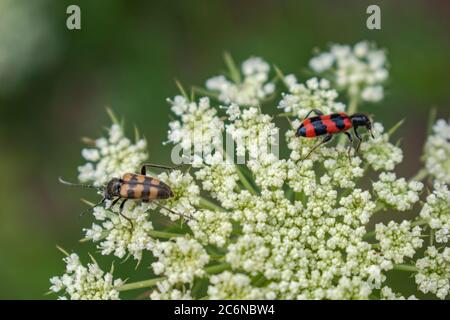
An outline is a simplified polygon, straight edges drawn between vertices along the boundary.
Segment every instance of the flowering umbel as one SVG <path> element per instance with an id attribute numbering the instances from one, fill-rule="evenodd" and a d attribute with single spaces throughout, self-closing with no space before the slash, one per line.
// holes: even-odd
<path id="1" fill-rule="evenodd" d="M 147 296 L 153 299 L 405 299 L 403 294 L 386 281 L 397 272 L 409 272 L 417 285 L 417 291 L 409 300 L 432 294 L 441 299 L 448 298 L 450 278 L 449 261 L 450 193 L 446 184 L 448 175 L 450 142 L 445 121 L 439 120 L 426 144 L 424 156 L 425 168 L 410 180 L 392 172 L 403 159 L 402 149 L 391 142 L 395 129 L 385 130 L 380 121 L 373 124 L 374 139 L 364 133 L 360 152 L 349 151 L 344 139 L 321 146 L 305 159 L 317 141 L 295 137 L 295 132 L 301 121 L 312 108 L 326 113 L 339 112 L 355 113 L 361 101 L 377 102 L 383 98 L 383 85 L 388 75 L 385 51 L 365 41 L 352 46 L 333 45 L 330 50 L 313 57 L 309 67 L 321 77 L 313 77 L 302 83 L 293 75 L 284 76 L 278 67 L 276 80 L 270 80 L 271 68 L 263 59 L 252 57 L 237 68 L 230 56 L 226 55 L 229 74 L 209 79 L 201 92 L 209 97 L 188 97 L 183 93 L 168 100 L 175 118 L 169 125 L 168 142 L 182 147 L 184 158 L 191 162 L 179 169 L 154 175 L 171 187 L 175 197 L 161 201 L 161 206 L 128 201 L 122 213 L 133 222 L 133 229 L 111 204 L 93 209 L 95 221 L 85 232 L 85 240 L 93 240 L 103 255 L 113 255 L 120 259 L 130 256 L 144 264 L 151 255 L 153 261 L 147 264 L 155 276 L 149 279 L 135 279 L 131 273 L 126 284 L 95 268 L 93 275 L 81 277 L 85 272 L 74 254 L 65 260 L 70 267 L 62 278 L 52 278 L 52 291 L 66 290 L 68 298 L 118 298 L 118 292 L 146 287 L 151 289 Z M 145 140 L 138 139 L 133 143 L 125 137 L 124 130 L 116 121 L 110 129 L 108 137 L 95 140 L 94 146 L 81 152 L 88 163 L 79 168 L 79 179 L 99 186 L 127 172 L 138 172 L 140 163 L 146 161 Z M 286 158 L 280 158 L 260 140 L 280 146 L 276 117 L 288 119 L 289 129 L 283 134 L 288 150 Z M 222 145 L 224 132 L 234 141 L 232 156 Z M 415 218 L 408 219 L 400 212 L 412 212 Z M 246 160 L 245 164 L 236 164 L 235 157 Z M 380 222 L 371 227 L 374 216 Z M 365 177 L 372 172 L 373 181 Z"/>

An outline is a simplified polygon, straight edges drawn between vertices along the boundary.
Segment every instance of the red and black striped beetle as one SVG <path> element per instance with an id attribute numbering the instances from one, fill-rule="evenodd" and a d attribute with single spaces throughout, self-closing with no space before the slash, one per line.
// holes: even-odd
<path id="1" fill-rule="evenodd" d="M 365 127 L 370 133 L 373 139 L 374 137 L 372 131 L 372 125 L 369 117 L 364 114 L 358 113 L 351 115 L 350 116 L 343 112 L 324 115 L 320 110 L 314 109 L 309 111 L 304 120 L 296 131 L 296 137 L 302 137 L 311 138 L 323 135 L 326 135 L 321 142 L 312 148 L 308 154 L 303 160 L 309 157 L 313 151 L 323 144 L 329 142 L 335 133 L 344 133 L 348 138 L 350 142 L 348 153 L 350 160 L 350 154 L 351 146 L 353 143 L 353 139 L 351 135 L 347 130 L 353 128 L 355 135 L 358 140 L 358 144 L 355 151 L 358 152 L 362 139 L 358 131 L 357 132 L 358 127 Z M 312 111 L 318 115 L 314 117 L 308 118 Z"/>
<path id="2" fill-rule="evenodd" d="M 141 168 L 141 174 L 128 173 L 124 174 L 122 178 L 113 178 L 104 186 L 99 187 L 92 185 L 73 183 L 68 182 L 59 177 L 59 181 L 65 185 L 96 189 L 102 192 L 103 196 L 102 200 L 93 206 L 90 210 L 101 205 L 107 200 L 112 200 L 111 207 L 115 205 L 119 200 L 123 199 L 120 205 L 119 214 L 130 222 L 131 226 L 133 227 L 131 220 L 122 213 L 125 204 L 127 200 L 136 200 L 147 203 L 151 202 L 164 209 L 170 212 L 187 218 L 192 218 L 175 212 L 155 201 L 172 198 L 174 194 L 169 186 L 158 179 L 146 175 L 146 168 L 151 167 L 172 170 L 176 168 L 152 164 L 143 164 Z"/>

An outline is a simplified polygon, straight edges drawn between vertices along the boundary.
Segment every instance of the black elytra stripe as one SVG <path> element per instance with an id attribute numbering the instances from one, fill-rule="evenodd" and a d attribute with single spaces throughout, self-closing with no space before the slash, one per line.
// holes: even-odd
<path id="1" fill-rule="evenodd" d="M 139 183 L 138 180 L 138 175 L 134 174 L 133 173 L 132 178 L 127 182 L 135 184 Z"/>
<path id="2" fill-rule="evenodd" d="M 127 191 L 127 198 L 134 199 L 135 197 L 135 193 L 131 186 L 133 185 L 129 185 L 129 189 Z"/>
<path id="3" fill-rule="evenodd" d="M 309 118 L 311 123 L 313 123 L 317 121 L 321 121 L 321 117 L 319 116 L 316 116 Z"/>
<path id="4" fill-rule="evenodd" d="M 148 201 L 150 196 L 150 187 L 152 187 L 148 184 L 144 184 L 143 187 L 143 188 L 142 192 L 141 197 L 143 201 Z"/>
<path id="5" fill-rule="evenodd" d="M 315 121 L 311 124 L 314 126 L 315 134 L 317 136 L 319 136 L 327 133 L 327 129 L 326 125 L 324 125 L 322 121 L 320 119 Z"/>
<path id="6" fill-rule="evenodd" d="M 341 130 L 345 128 L 345 125 L 344 120 L 339 114 L 331 116 L 331 121 L 333 121 L 336 125 L 337 128 Z"/>

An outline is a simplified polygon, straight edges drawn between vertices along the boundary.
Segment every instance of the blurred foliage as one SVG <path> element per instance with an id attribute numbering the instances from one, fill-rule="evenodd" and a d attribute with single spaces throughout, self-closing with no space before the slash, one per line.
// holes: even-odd
<path id="1" fill-rule="evenodd" d="M 263 57 L 283 70 L 295 72 L 303 79 L 309 75 L 304 70 L 315 47 L 325 48 L 328 42 L 353 43 L 363 39 L 373 40 L 388 50 L 391 67 L 391 75 L 385 102 L 374 107 L 367 105 L 361 109 L 373 114 L 389 127 L 406 117 L 406 122 L 399 131 L 406 159 L 399 169 L 400 175 L 410 175 L 417 171 L 421 151 L 425 137 L 426 117 L 431 107 L 437 107 L 439 116 L 447 118 L 450 114 L 448 87 L 450 66 L 449 15 L 450 3 L 442 1 L 373 1 L 349 0 L 338 4 L 334 1 L 185 1 L 52 1 L 0 0 L 2 10 L 23 10 L 38 1 L 41 10 L 30 10 L 12 25 L 0 24 L 0 50 L 14 50 L 29 32 L 42 27 L 46 32 L 19 53 L 6 55 L 12 59 L 8 65 L 15 72 L 22 72 L 13 84 L 2 77 L 0 96 L 0 174 L 2 181 L 0 220 L 0 298 L 48 298 L 49 276 L 63 273 L 62 255 L 55 247 L 56 243 L 70 251 L 75 250 L 87 261 L 87 252 L 96 250 L 92 244 L 79 244 L 82 228 L 91 224 L 89 216 L 81 217 L 77 214 L 86 208 L 78 198 L 96 199 L 92 192 L 65 188 L 56 183 L 59 175 L 75 180 L 77 174 L 76 167 L 82 163 L 80 153 L 82 136 L 97 137 L 103 133 L 102 126 L 109 124 L 104 106 L 108 106 L 124 118 L 131 132 L 134 123 L 148 139 L 151 162 L 169 163 L 171 146 L 163 147 L 169 118 L 166 98 L 176 94 L 175 77 L 186 86 L 195 85 L 203 86 L 206 78 L 224 69 L 222 55 L 225 50 L 231 52 L 237 62 L 254 54 Z M 68 31 L 65 25 L 67 5 L 77 3 L 82 10 L 82 31 Z M 382 13 L 382 30 L 368 30 L 365 25 L 367 5 L 379 3 Z M 123 277 L 136 265 L 132 260 L 115 267 L 118 275 Z M 143 262 L 139 268 L 142 279 L 150 274 Z M 112 259 L 106 258 L 98 262 L 107 270 Z M 402 286 L 404 274 L 398 277 L 396 287 Z M 405 294 L 415 290 L 410 287 L 404 287 Z M 19 68 L 24 62 L 28 63 L 27 68 Z M 8 46 L 2 46 L 7 38 Z"/>

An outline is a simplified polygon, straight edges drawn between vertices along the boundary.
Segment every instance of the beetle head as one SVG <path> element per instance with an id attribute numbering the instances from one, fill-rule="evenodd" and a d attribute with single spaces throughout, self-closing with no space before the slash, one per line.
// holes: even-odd
<path id="1" fill-rule="evenodd" d="M 112 178 L 108 183 L 106 187 L 104 197 L 109 200 L 113 199 L 112 198 L 120 196 L 120 189 L 122 182 L 121 180 L 117 178 Z"/>

